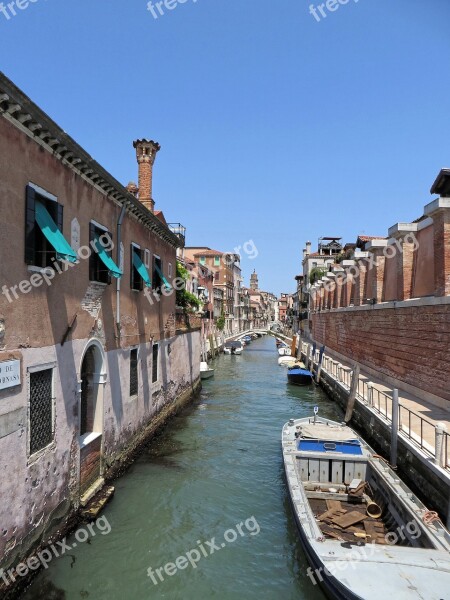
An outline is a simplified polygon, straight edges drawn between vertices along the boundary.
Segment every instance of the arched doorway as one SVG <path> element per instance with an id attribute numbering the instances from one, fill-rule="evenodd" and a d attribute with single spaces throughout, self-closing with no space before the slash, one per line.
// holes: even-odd
<path id="1" fill-rule="evenodd" d="M 101 479 L 102 471 L 102 463 L 101 459 L 102 453 L 103 423 L 103 391 L 106 380 L 106 373 L 103 347 L 99 341 L 91 340 L 85 350 L 81 363 L 79 383 L 79 422 L 80 456 L 80 496 L 82 497 Z"/>

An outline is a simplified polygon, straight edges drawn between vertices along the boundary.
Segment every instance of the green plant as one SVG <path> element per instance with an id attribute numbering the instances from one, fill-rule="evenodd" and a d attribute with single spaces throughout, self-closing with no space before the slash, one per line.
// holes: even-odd
<path id="1" fill-rule="evenodd" d="M 225 316 L 223 310 L 221 316 L 217 319 L 216 326 L 219 331 L 223 331 L 225 327 Z"/>
<path id="2" fill-rule="evenodd" d="M 310 272 L 309 278 L 310 280 L 310 284 L 313 285 L 327 273 L 327 269 L 323 267 L 314 267 Z"/>
<path id="3" fill-rule="evenodd" d="M 177 289 L 176 294 L 176 302 L 178 306 L 182 307 L 185 314 L 190 310 L 194 309 L 198 309 L 202 307 L 202 303 L 200 299 L 196 296 L 190 292 L 186 291 L 186 283 L 189 278 L 189 271 L 179 262 L 177 262 L 176 271 L 177 278 L 184 281 L 184 285 L 181 289 Z"/>

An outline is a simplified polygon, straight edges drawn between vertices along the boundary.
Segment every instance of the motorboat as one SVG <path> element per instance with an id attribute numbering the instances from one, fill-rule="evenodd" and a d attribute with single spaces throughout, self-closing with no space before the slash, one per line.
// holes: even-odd
<path id="1" fill-rule="evenodd" d="M 224 349 L 224 353 L 230 355 L 238 355 L 242 354 L 243 350 L 243 346 L 241 342 L 236 340 L 234 341 L 230 341 L 225 343 Z"/>
<path id="2" fill-rule="evenodd" d="M 279 356 L 291 356 L 291 348 L 290 348 L 287 346 L 282 346 L 278 348 L 278 352 Z"/>
<path id="3" fill-rule="evenodd" d="M 311 418 L 292 419 L 284 425 L 282 432 L 282 448 L 288 491 L 300 537 L 309 565 L 306 574 L 313 583 L 321 586 L 328 598 L 339 600 L 379 600 L 385 598 L 420 600 L 438 600 L 448 598 L 450 587 L 450 534 L 434 512 L 429 511 L 391 468 L 383 458 L 377 455 L 357 433 L 344 424 L 315 416 Z"/>
<path id="4" fill-rule="evenodd" d="M 211 379 L 214 375 L 215 369 L 209 367 L 208 363 L 204 361 L 203 360 L 200 364 L 200 376 L 202 380 Z"/>
<path id="5" fill-rule="evenodd" d="M 304 364 L 296 364 L 293 366 L 288 368 L 288 374 L 287 372 L 288 382 L 291 384 L 301 386 L 310 385 L 313 381 L 313 376 L 312 372 L 305 368 Z"/>

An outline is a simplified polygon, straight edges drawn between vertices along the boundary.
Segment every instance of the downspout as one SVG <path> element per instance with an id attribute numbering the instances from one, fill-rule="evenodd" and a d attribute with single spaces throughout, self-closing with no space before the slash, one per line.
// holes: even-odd
<path id="1" fill-rule="evenodd" d="M 117 264 L 120 268 L 121 256 L 121 229 L 126 210 L 128 202 L 127 200 L 122 206 L 122 207 L 117 224 Z M 121 277 L 116 279 L 116 319 L 117 335 L 120 342 L 121 333 L 120 310 L 120 297 L 121 281 Z"/>

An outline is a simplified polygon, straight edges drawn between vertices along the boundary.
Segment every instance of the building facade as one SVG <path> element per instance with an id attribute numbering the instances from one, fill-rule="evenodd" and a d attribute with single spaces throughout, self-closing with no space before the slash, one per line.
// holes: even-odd
<path id="1" fill-rule="evenodd" d="M 2 475 L 0 517 L 5 534 L 0 537 L 0 567 L 8 567 L 41 544 L 75 511 L 90 500 L 122 461 L 153 427 L 160 415 L 191 395 L 199 383 L 199 333 L 175 334 L 175 296 L 172 285 L 176 270 L 176 251 L 184 242 L 166 223 L 162 213 L 155 214 L 152 193 L 152 167 L 160 145 L 148 139 L 134 142 L 139 172 L 139 185 L 122 186 L 11 82 L 0 75 L 1 248 L 0 379 L 0 459 Z"/>

